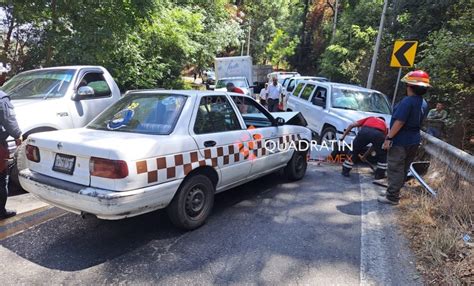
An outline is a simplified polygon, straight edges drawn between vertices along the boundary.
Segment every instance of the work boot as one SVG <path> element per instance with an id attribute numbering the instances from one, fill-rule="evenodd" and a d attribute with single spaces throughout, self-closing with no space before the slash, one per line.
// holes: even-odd
<path id="1" fill-rule="evenodd" d="M 386 178 L 386 174 L 385 170 L 380 169 L 376 169 L 375 174 L 375 178 L 373 179 L 378 180 Z"/>
<path id="2" fill-rule="evenodd" d="M 5 209 L 4 211 L 0 213 L 0 220 L 6 219 L 12 217 L 16 215 L 16 211 L 10 210 Z"/>
<path id="3" fill-rule="evenodd" d="M 352 169 L 343 166 L 342 171 L 342 173 L 341 174 L 346 177 L 349 177 L 350 175 L 350 170 Z"/>
<path id="4" fill-rule="evenodd" d="M 400 203 L 397 201 L 393 201 L 389 199 L 386 196 L 382 197 L 384 196 L 379 196 L 377 199 L 378 202 L 386 204 L 394 205 L 398 205 Z"/>

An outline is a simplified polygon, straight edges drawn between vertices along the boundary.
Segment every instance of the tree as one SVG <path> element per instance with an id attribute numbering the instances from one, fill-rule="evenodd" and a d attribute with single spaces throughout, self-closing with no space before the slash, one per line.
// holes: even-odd
<path id="1" fill-rule="evenodd" d="M 287 66 L 287 61 L 286 61 L 288 57 L 293 55 L 296 47 L 299 40 L 296 36 L 292 38 L 286 33 L 282 30 L 278 29 L 275 34 L 273 39 L 267 46 L 266 50 L 266 54 L 272 63 L 272 64 L 276 65 L 277 70 L 283 62 Z"/>
<path id="2" fill-rule="evenodd" d="M 450 119 L 448 127 L 458 129 L 462 134 L 461 147 L 466 149 L 469 137 L 474 136 L 473 126 L 474 122 L 473 102 L 472 97 L 474 93 L 474 61 L 473 40 L 474 23 L 472 21 L 472 16 L 474 12 L 474 4 L 470 1 L 464 0 L 455 5 L 450 12 L 455 16 L 448 22 L 446 26 L 428 36 L 427 40 L 423 45 L 423 52 L 420 56 L 422 59 L 417 66 L 430 72 L 433 88 L 429 95 L 428 100 L 434 103 L 439 102 L 443 102 L 448 110 Z"/>
<path id="3" fill-rule="evenodd" d="M 242 31 L 237 23 L 232 20 L 226 8 L 227 0 L 211 1 L 196 0 L 192 1 L 129 0 L 105 1 L 82 0 L 74 1 L 38 0 L 16 0 L 5 6 L 8 15 L 6 22 L 9 31 L 14 31 L 4 37 L 3 58 L 13 59 L 11 39 L 15 39 L 15 43 L 22 45 L 22 60 L 12 61 L 15 71 L 45 66 L 88 64 L 101 65 L 109 69 L 123 91 L 130 88 L 182 87 L 180 75 L 184 67 L 189 64 L 203 66 L 208 65 L 216 54 L 232 46 L 238 46 L 238 40 Z"/>

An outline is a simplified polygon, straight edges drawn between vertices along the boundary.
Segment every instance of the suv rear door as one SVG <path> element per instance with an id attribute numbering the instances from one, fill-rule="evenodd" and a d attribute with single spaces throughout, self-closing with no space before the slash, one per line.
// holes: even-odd
<path id="1" fill-rule="evenodd" d="M 316 88 L 316 84 L 309 82 L 308 81 L 304 87 L 299 96 L 298 101 L 300 105 L 299 109 L 294 111 L 299 111 L 302 113 L 306 120 L 308 124 L 308 128 L 309 128 L 314 131 L 316 126 L 317 116 L 315 116 L 313 109 L 313 107 L 310 101 Z"/>
<path id="2" fill-rule="evenodd" d="M 328 89 L 325 85 L 317 84 L 316 88 L 313 93 L 312 97 L 310 98 L 308 103 L 311 105 L 311 118 L 307 117 L 308 125 L 311 120 L 311 127 L 309 127 L 320 135 L 323 127 L 326 122 L 326 118 L 328 114 L 327 111 L 327 105 L 329 97 L 328 96 Z"/>
<path id="3" fill-rule="evenodd" d="M 288 97 L 287 105 L 287 109 L 289 109 L 293 111 L 300 111 L 301 106 L 299 98 L 300 94 L 303 89 L 305 85 L 305 82 L 300 82 L 296 87 L 293 92 L 290 93 Z"/>

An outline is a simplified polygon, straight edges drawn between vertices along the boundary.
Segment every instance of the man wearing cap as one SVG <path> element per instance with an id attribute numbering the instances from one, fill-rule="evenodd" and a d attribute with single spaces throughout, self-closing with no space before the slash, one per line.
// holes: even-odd
<path id="1" fill-rule="evenodd" d="M 384 141 L 383 148 L 388 150 L 387 162 L 388 162 L 387 176 L 388 180 L 388 187 L 384 196 L 379 196 L 378 201 L 382 203 L 398 205 L 400 197 L 400 191 L 404 184 L 410 165 L 414 159 L 421 142 L 421 125 L 428 112 L 428 103 L 423 99 L 422 95 L 426 94 L 430 86 L 429 81 L 429 76 L 425 71 L 417 70 L 409 73 L 403 77 L 401 81 L 406 83 L 407 96 L 402 99 L 394 108 L 390 124 L 390 130 Z"/>

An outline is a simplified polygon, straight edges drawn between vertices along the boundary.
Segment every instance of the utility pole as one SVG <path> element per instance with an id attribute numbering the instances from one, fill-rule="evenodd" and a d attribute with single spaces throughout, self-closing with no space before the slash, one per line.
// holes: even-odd
<path id="1" fill-rule="evenodd" d="M 338 13 L 338 0 L 335 1 L 334 12 L 333 27 L 332 31 L 332 35 L 331 42 L 335 42 L 334 41 L 336 34 L 336 29 Z"/>
<path id="2" fill-rule="evenodd" d="M 251 32 L 251 19 L 249 20 L 248 31 L 248 36 L 247 51 L 247 55 L 250 55 L 250 48 Z"/>
<path id="3" fill-rule="evenodd" d="M 373 80 L 379 49 L 382 35 L 385 18 L 386 11 L 388 4 L 388 0 L 384 0 L 384 4 L 382 13 L 378 32 L 375 46 L 370 69 L 369 76 L 368 74 L 367 88 L 371 88 Z"/>

